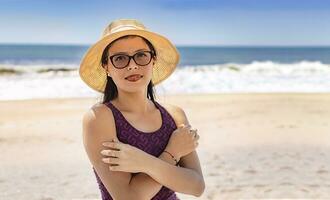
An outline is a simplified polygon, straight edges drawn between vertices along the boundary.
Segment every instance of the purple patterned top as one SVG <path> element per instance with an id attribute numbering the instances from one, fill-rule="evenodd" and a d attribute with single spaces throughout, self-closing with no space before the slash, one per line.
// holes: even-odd
<path id="1" fill-rule="evenodd" d="M 111 102 L 105 103 L 108 107 L 112 110 L 115 121 L 117 136 L 120 142 L 134 146 L 156 157 L 160 156 L 160 155 L 165 149 L 172 133 L 177 127 L 175 122 L 171 115 L 167 112 L 165 108 L 155 101 L 154 104 L 160 111 L 162 119 L 162 123 L 161 128 L 156 131 L 152 132 L 143 132 L 138 130 L 129 123 L 122 114 Z M 174 191 L 164 186 L 160 190 L 151 200 L 179 200 L 176 195 Z M 102 200 L 112 200 L 111 196 L 103 184 L 93 167 L 94 172 L 102 195 Z"/>

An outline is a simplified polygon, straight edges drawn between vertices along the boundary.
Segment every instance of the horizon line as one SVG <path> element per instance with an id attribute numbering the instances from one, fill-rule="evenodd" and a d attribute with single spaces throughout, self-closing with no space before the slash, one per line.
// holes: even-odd
<path id="1" fill-rule="evenodd" d="M 212 44 L 214 45 L 208 44 L 173 44 L 177 47 L 330 47 L 330 44 L 281 44 Z M 28 43 L 30 42 L 24 43 L 4 42 L 0 42 L 0 45 L 10 45 L 14 46 L 25 45 L 30 46 L 28 45 L 35 46 L 91 46 L 95 43 L 85 44 L 87 43 Z"/>

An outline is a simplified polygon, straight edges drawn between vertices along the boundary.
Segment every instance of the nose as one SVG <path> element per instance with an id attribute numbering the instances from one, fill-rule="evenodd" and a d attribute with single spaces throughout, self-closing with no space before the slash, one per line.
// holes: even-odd
<path id="1" fill-rule="evenodd" d="M 135 63 L 133 59 L 130 59 L 127 69 L 130 70 L 134 69 L 132 68 L 138 69 L 138 67 Z"/>

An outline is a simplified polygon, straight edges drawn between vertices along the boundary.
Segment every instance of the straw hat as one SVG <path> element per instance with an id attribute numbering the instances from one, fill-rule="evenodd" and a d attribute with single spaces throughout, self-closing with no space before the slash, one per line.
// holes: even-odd
<path id="1" fill-rule="evenodd" d="M 146 30 L 146 27 L 140 22 L 136 20 L 132 19 L 119 19 L 114 21 L 107 26 L 103 32 L 101 39 L 91 46 L 86 53 L 81 62 L 79 72 L 81 79 L 89 86 L 93 89 L 103 93 L 105 88 L 107 78 L 107 74 L 105 69 L 101 66 L 101 62 L 102 54 L 106 46 L 113 41 L 118 38 L 127 35 L 136 35 L 141 36 L 148 40 L 154 46 L 156 53 L 157 58 L 154 64 L 153 68 L 152 81 L 154 85 L 158 84 L 172 74 L 176 67 L 178 63 L 180 57 L 178 52 L 176 48 L 168 39 L 161 35 L 157 33 Z"/>

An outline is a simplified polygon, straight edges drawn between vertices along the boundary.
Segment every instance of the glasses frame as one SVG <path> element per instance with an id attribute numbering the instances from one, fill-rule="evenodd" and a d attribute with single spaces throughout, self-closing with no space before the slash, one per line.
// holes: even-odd
<path id="1" fill-rule="evenodd" d="M 139 51 L 134 54 L 131 56 L 127 54 L 122 53 L 111 55 L 113 56 L 109 56 L 109 59 L 114 67 L 118 69 L 122 69 L 126 68 L 129 64 L 131 60 L 132 59 L 133 59 L 136 65 L 141 66 L 145 66 L 149 64 L 154 56 L 154 52 L 149 50 L 150 51 L 146 50 L 142 50 L 144 51 Z M 147 64 L 143 65 L 138 64 L 134 58 L 138 53 L 142 53 L 140 52 L 145 52 L 150 53 L 150 59 Z M 113 62 L 113 57 L 121 55 L 128 56 L 129 58 L 127 63 L 124 67 L 120 67 L 122 68 L 116 67 L 116 66 Z"/>

